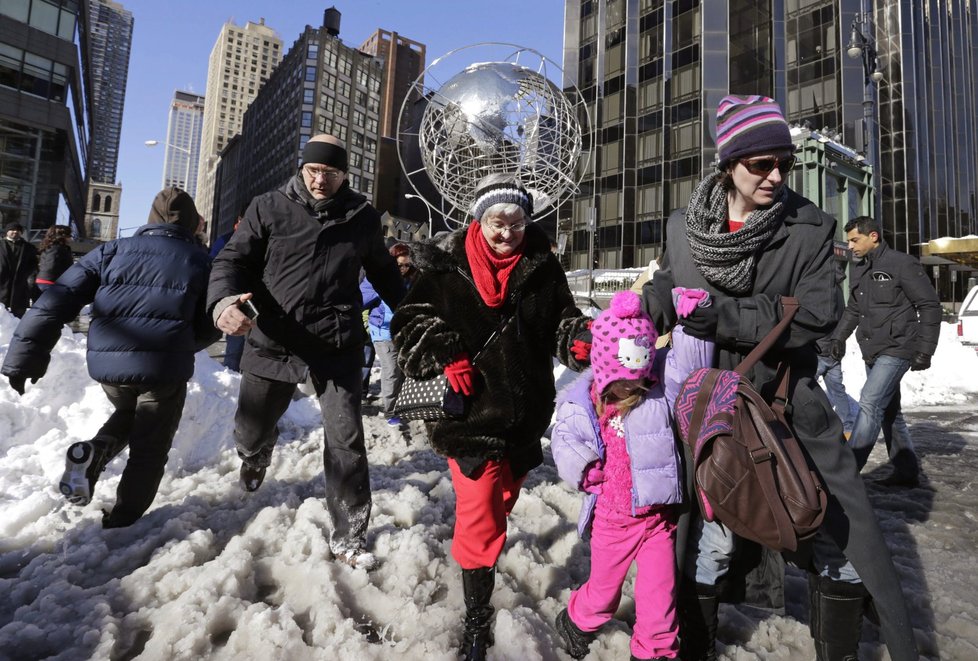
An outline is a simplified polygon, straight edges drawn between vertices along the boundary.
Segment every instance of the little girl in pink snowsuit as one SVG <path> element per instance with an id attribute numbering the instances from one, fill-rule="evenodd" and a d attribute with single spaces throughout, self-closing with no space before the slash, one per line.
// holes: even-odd
<path id="1" fill-rule="evenodd" d="M 591 568 L 589 580 L 571 595 L 568 605 L 557 617 L 557 628 L 572 658 L 584 658 L 597 632 L 617 611 L 627 573 L 633 561 L 639 565 L 634 587 L 636 618 L 630 646 L 632 659 L 671 659 L 677 657 L 676 577 L 675 544 L 677 509 L 683 498 L 681 456 L 673 433 L 671 409 L 681 383 L 694 368 L 710 365 L 712 344 L 685 336 L 680 325 L 673 332 L 673 349 L 654 350 L 657 333 L 635 293 L 626 290 L 615 295 L 608 310 L 602 312 L 592 325 L 591 369 L 584 372 L 557 397 L 556 423 L 551 436 L 552 453 L 561 477 L 586 493 L 578 527 L 582 535 L 591 527 Z"/>

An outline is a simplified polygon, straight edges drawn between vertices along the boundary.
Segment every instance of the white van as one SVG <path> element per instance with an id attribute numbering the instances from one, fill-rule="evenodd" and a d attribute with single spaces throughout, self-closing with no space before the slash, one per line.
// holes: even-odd
<path id="1" fill-rule="evenodd" d="M 958 314 L 957 334 L 960 342 L 965 345 L 974 345 L 978 346 L 978 285 L 970 289 L 963 302 Z"/>

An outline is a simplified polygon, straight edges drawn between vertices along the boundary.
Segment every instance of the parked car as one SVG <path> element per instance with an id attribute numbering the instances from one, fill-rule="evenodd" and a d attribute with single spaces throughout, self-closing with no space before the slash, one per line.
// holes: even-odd
<path id="1" fill-rule="evenodd" d="M 962 304 L 958 315 L 957 334 L 961 343 L 965 345 L 973 345 L 978 346 L 978 286 L 973 286 L 966 296 Z"/>

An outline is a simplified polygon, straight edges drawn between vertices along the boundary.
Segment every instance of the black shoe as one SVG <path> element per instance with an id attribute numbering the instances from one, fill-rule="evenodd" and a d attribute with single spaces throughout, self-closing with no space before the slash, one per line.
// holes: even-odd
<path id="1" fill-rule="evenodd" d="M 127 515 L 120 515 L 116 509 L 111 511 L 103 509 L 102 528 L 107 529 L 122 528 L 130 526 L 141 518 L 138 516 L 134 518 Z"/>
<path id="2" fill-rule="evenodd" d="M 590 645 L 594 640 L 597 635 L 593 632 L 586 632 L 578 628 L 569 617 L 568 611 L 565 607 L 558 615 L 556 619 L 556 628 L 558 633 L 561 637 L 570 656 L 575 659 L 582 659 L 588 654 Z"/>
<path id="3" fill-rule="evenodd" d="M 257 466 L 243 461 L 240 470 L 240 483 L 243 489 L 247 492 L 255 492 L 262 484 L 266 474 L 267 466 Z"/>
<path id="4" fill-rule="evenodd" d="M 105 451 L 102 445 L 91 441 L 83 441 L 72 444 L 68 449 L 66 455 L 66 468 L 59 484 L 59 489 L 68 501 L 76 505 L 87 505 L 91 500 L 95 484 L 105 465 Z"/>
<path id="5" fill-rule="evenodd" d="M 894 472 L 887 477 L 875 481 L 875 484 L 888 487 L 898 487 L 915 488 L 919 486 L 919 475 L 908 476 Z"/>
<path id="6" fill-rule="evenodd" d="M 840 582 L 809 574 L 810 629 L 816 652 L 816 661 L 857 661 L 859 641 L 861 637 L 862 621 L 868 594 L 863 585 Z"/>

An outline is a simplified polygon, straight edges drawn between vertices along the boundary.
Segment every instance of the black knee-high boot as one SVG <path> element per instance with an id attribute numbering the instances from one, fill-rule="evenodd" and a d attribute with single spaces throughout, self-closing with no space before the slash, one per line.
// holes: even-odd
<path id="1" fill-rule="evenodd" d="M 688 580 L 683 580 L 678 593 L 677 606 L 680 625 L 680 657 L 685 661 L 716 661 L 715 643 L 716 639 L 718 612 L 718 587 L 712 585 L 698 584 Z"/>
<path id="2" fill-rule="evenodd" d="M 821 577 L 809 574 L 810 608 L 810 629 L 814 642 L 818 661 L 857 661 L 863 616 L 867 599 L 867 593 L 863 585 L 834 581 L 826 577 Z"/>
<path id="3" fill-rule="evenodd" d="M 490 603 L 495 581 L 495 567 L 462 570 L 464 597 L 466 612 L 464 623 L 464 636 L 460 656 L 467 661 L 484 661 L 487 649 L 493 644 L 490 625 L 494 610 Z"/>

